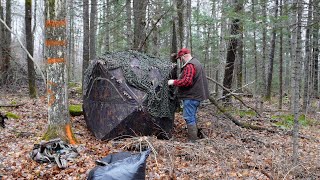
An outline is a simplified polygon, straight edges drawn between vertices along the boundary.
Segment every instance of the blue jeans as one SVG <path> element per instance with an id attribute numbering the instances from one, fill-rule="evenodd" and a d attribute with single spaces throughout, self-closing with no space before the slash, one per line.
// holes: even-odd
<path id="1" fill-rule="evenodd" d="M 187 100 L 183 100 L 183 117 L 188 125 L 196 125 L 197 122 L 196 117 L 197 110 L 199 105 L 200 105 L 200 101 L 196 100 L 188 99 Z"/>

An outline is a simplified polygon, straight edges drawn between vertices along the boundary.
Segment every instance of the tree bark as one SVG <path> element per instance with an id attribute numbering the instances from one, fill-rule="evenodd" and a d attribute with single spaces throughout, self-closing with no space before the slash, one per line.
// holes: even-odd
<path id="1" fill-rule="evenodd" d="M 192 41 L 191 36 L 192 38 L 191 34 L 192 30 L 191 32 L 192 22 L 192 11 L 191 0 L 186 0 L 186 5 L 187 3 L 186 7 L 187 11 L 186 9 L 186 16 L 187 22 L 186 20 L 187 24 L 186 22 L 187 25 L 186 30 L 186 47 L 190 47 L 191 50 L 192 48 Z"/>
<path id="2" fill-rule="evenodd" d="M 111 5 L 110 0 L 106 0 L 105 5 L 106 3 L 106 7 L 104 11 L 105 16 L 104 19 L 105 25 L 104 40 L 104 52 L 110 52 L 110 18 L 111 18 L 110 14 Z M 128 30 L 129 26 L 130 26 L 131 29 L 131 24 L 129 25 L 127 24 L 127 41 L 128 43 L 131 42 L 131 35 L 129 38 L 128 34 L 130 34 L 131 30 Z M 126 22 L 128 23 L 128 21 L 131 23 L 131 19 Z M 130 46 L 128 45 L 128 47 L 132 47 Z M 126 2 L 129 3 L 131 2 Z M 127 4 L 126 6 L 128 6 Z M 127 18 L 129 18 L 128 16 Z"/>
<path id="3" fill-rule="evenodd" d="M 126 0 L 126 28 L 127 45 L 127 47 L 132 47 L 132 22 L 131 24 L 132 19 L 132 15 L 131 0 Z M 109 0 L 106 1 L 109 2 Z M 108 9 L 107 12 L 109 11 Z"/>
<path id="4" fill-rule="evenodd" d="M 266 0 L 262 0 L 262 14 L 263 18 L 262 23 L 263 23 L 262 40 L 262 60 L 260 72 L 261 72 L 260 78 L 261 76 L 260 85 L 260 91 L 262 96 L 261 97 L 265 96 L 266 90 L 266 69 L 265 65 L 266 61 L 267 45 L 266 38 L 267 40 L 267 21 L 266 23 L 267 17 L 267 4 Z M 260 109 L 262 110 L 263 108 L 263 104 L 261 100 L 261 105 Z"/>
<path id="5" fill-rule="evenodd" d="M 90 60 L 96 58 L 96 39 L 97 25 L 96 21 L 97 23 L 97 0 L 91 0 L 91 4 L 90 19 Z"/>
<path id="6" fill-rule="evenodd" d="M 217 78 L 219 83 L 223 83 L 224 73 L 224 68 L 226 61 L 226 41 L 225 39 L 227 27 L 227 21 L 226 19 L 222 19 L 222 23 L 220 23 L 220 30 L 221 34 L 219 40 L 219 48 L 218 46 L 219 52 L 219 63 L 216 74 Z M 223 89 L 217 86 L 217 97 L 222 97 L 223 93 Z M 225 8 L 221 8 L 221 18 L 225 18 L 226 16 L 226 12 Z M 227 0 L 222 0 L 222 5 L 225 6 L 227 5 Z"/>
<path id="7" fill-rule="evenodd" d="M 183 17 L 184 13 L 184 7 L 183 2 L 185 0 L 176 0 L 177 4 L 177 9 L 178 25 L 178 39 L 177 39 L 179 47 L 180 48 L 185 47 L 183 46 L 184 38 L 184 15 Z"/>
<path id="8" fill-rule="evenodd" d="M 25 0 L 25 31 L 26 43 L 27 51 L 31 54 L 29 55 L 33 56 L 33 51 L 34 47 L 33 46 L 33 42 L 32 25 L 32 1 L 30 0 Z M 29 96 L 32 98 L 36 98 L 37 96 L 37 90 L 35 80 L 35 72 L 34 63 L 29 56 L 27 56 L 28 72 L 28 76 L 29 92 Z"/>
<path id="9" fill-rule="evenodd" d="M 223 84 L 224 87 L 230 90 L 232 85 L 232 81 L 234 68 L 234 64 L 236 56 L 236 50 L 237 50 L 240 26 L 240 19 L 236 18 L 232 20 L 230 31 L 231 38 L 230 38 L 228 47 L 227 52 L 226 63 Z M 237 0 L 236 0 L 234 5 L 235 7 L 235 12 L 238 13 L 242 10 L 242 8 L 241 3 Z M 226 103 L 227 102 L 230 103 L 230 98 L 229 96 L 224 99 Z M 224 89 L 223 92 L 224 97 L 229 92 Z"/>
<path id="10" fill-rule="evenodd" d="M 68 81 L 70 81 L 74 80 L 74 63 L 75 65 L 74 58 L 74 47 L 75 49 L 74 34 L 74 0 L 70 0 L 69 3 L 69 7 L 68 11 L 69 21 L 68 34 L 69 38 L 68 47 L 68 65 L 67 63 L 68 69 L 68 77 L 69 77 Z"/>
<path id="11" fill-rule="evenodd" d="M 155 3 L 153 11 L 155 12 L 153 16 L 154 16 L 153 19 L 152 24 L 152 28 L 149 33 L 149 34 L 152 33 L 152 45 L 153 45 L 152 49 L 152 53 L 154 56 L 158 56 L 159 54 L 160 34 L 159 27 L 157 23 L 159 22 L 159 19 L 157 18 L 161 17 L 161 12 L 160 1 L 158 0 Z M 145 40 L 147 41 L 148 35 L 147 36 Z"/>
<path id="12" fill-rule="evenodd" d="M 304 84 L 303 99 L 303 103 L 302 110 L 305 114 L 307 113 L 307 109 L 309 102 L 309 96 L 310 78 L 310 67 L 311 55 L 310 48 L 311 44 L 310 43 L 311 37 L 310 33 L 311 29 L 312 13 L 312 1 L 309 1 L 308 8 L 308 16 L 306 29 L 305 40 L 305 49 L 304 70 Z"/>
<path id="13" fill-rule="evenodd" d="M 290 86 L 291 82 L 291 67 L 292 66 L 294 51 L 293 53 L 292 39 L 291 41 L 292 35 L 291 31 L 290 27 L 286 27 L 285 30 L 287 32 L 284 37 L 286 38 L 284 39 L 285 45 L 285 49 L 286 55 L 285 60 L 284 85 L 285 94 L 288 98 L 289 102 L 290 103 L 291 103 L 291 99 L 289 97 L 291 97 L 291 94 L 292 86 Z M 290 3 L 289 0 L 283 0 L 284 6 L 283 5 L 284 11 L 284 15 L 289 16 L 290 12 L 291 1 Z M 285 24 L 293 24 L 292 20 L 289 18 L 288 17 L 286 21 L 285 19 Z M 291 107 L 291 105 L 289 105 L 289 110 Z"/>
<path id="14" fill-rule="evenodd" d="M 318 78 L 318 70 L 319 70 L 318 66 L 319 60 L 318 61 L 319 51 L 319 45 L 318 41 L 319 35 L 319 24 L 315 24 L 313 27 L 313 40 L 312 45 L 313 43 L 312 49 L 312 53 L 313 71 L 313 97 L 319 97 Z M 313 7 L 314 7 L 313 14 L 314 18 L 314 22 L 319 22 L 320 20 L 319 12 L 320 10 L 319 0 L 314 0 Z"/>
<path id="15" fill-rule="evenodd" d="M 279 51 L 279 94 L 278 109 L 282 109 L 283 97 L 283 30 L 281 27 L 280 32 Z M 283 13 L 282 9 L 282 0 L 280 0 L 280 12 L 279 16 L 282 17 Z M 283 25 L 281 22 L 281 26 Z"/>
<path id="16" fill-rule="evenodd" d="M 90 32 L 89 27 L 90 29 L 89 20 L 89 0 L 83 0 L 83 57 L 82 74 L 82 79 L 83 81 L 83 76 L 85 71 L 87 68 L 89 64 L 90 56 L 90 45 L 89 47 L 90 41 Z"/>
<path id="17" fill-rule="evenodd" d="M 258 109 L 258 96 L 259 98 L 258 91 L 258 65 L 257 48 L 256 31 L 256 29 L 254 29 L 253 32 L 253 46 L 254 64 L 254 76 L 255 82 L 254 91 L 255 105 L 255 109 Z M 256 3 L 255 5 L 255 0 L 252 0 L 251 13 L 252 11 L 252 20 L 254 24 L 256 21 L 255 9 Z"/>
<path id="18" fill-rule="evenodd" d="M 173 53 L 177 53 L 178 49 L 177 48 L 177 42 L 176 27 L 175 22 L 176 21 L 172 20 L 172 31 L 171 46 L 171 54 Z M 174 62 L 176 61 L 174 58 Z"/>
<path id="19" fill-rule="evenodd" d="M 270 101 L 271 99 L 272 82 L 273 76 L 273 69 L 275 53 L 276 39 L 276 31 L 277 27 L 275 22 L 274 24 L 275 24 L 272 31 L 271 48 L 269 56 L 269 62 L 268 75 L 267 79 L 266 94 L 265 98 Z M 278 0 L 275 0 L 275 7 L 274 5 L 275 10 L 274 14 L 274 18 L 277 19 L 278 13 Z"/>
<path id="20" fill-rule="evenodd" d="M 296 33 L 296 44 L 295 55 L 293 73 L 293 85 L 292 90 L 293 94 L 293 98 L 292 103 L 293 101 L 293 107 L 292 112 L 294 115 L 294 122 L 292 138 L 293 144 L 293 152 L 292 156 L 294 165 L 298 165 L 299 151 L 298 153 L 299 143 L 298 135 L 299 133 L 299 105 L 300 107 L 299 100 L 299 91 L 300 73 L 301 61 L 302 57 L 301 50 L 302 49 L 301 44 L 302 44 L 301 37 L 302 32 L 301 29 L 302 24 L 301 23 L 303 9 L 301 0 L 297 0 L 295 1 L 297 13 L 297 17 L 296 26 L 297 24 Z M 295 13 L 292 14 L 295 15 Z"/>
<path id="21" fill-rule="evenodd" d="M 3 72 L 3 79 L 5 83 L 8 79 L 8 75 L 10 67 L 11 53 L 11 33 L 8 29 L 4 29 L 4 36 L 3 51 L 4 63 L 3 70 L 5 70 L 1 72 Z M 5 21 L 10 30 L 11 28 L 11 20 L 12 22 L 11 13 L 11 0 L 6 0 L 6 19 Z"/>
<path id="22" fill-rule="evenodd" d="M 75 144 L 76 142 L 75 138 L 71 130 L 71 126 L 69 113 L 68 106 L 67 79 L 66 56 L 66 23 L 67 25 L 66 16 L 66 0 L 53 0 L 49 1 L 46 1 L 45 7 L 46 9 L 46 30 L 46 46 L 47 68 L 47 88 L 48 110 L 48 127 L 47 131 L 42 139 L 48 140 L 59 137 L 63 140 L 68 142 L 71 144 Z"/>
<path id="23" fill-rule="evenodd" d="M 237 56 L 238 54 L 237 58 L 236 79 L 237 77 L 236 86 L 237 88 L 239 93 L 244 92 L 242 91 L 243 77 L 243 73 L 242 68 L 243 70 L 244 51 L 243 52 L 244 46 L 244 40 L 242 28 L 243 30 L 243 28 L 241 23 L 239 29 L 240 29 L 239 36 L 240 34 L 238 49 Z"/>
<path id="24" fill-rule="evenodd" d="M 142 52 L 144 47 L 141 46 L 144 40 L 146 35 L 145 34 L 146 18 L 145 20 L 146 14 L 147 0 L 140 0 L 138 1 L 133 1 L 133 6 L 134 24 L 134 34 L 133 49 L 138 51 Z M 146 44 L 145 42 L 144 44 Z"/>
<path id="25" fill-rule="evenodd" d="M 3 59 L 4 51 L 4 44 L 2 43 L 0 43 L 0 72 L 2 72 L 4 72 L 5 68 L 4 57 Z M 0 39 L 4 39 L 5 37 L 4 38 L 5 31 L 4 33 L 5 29 L 4 26 L 1 22 L 0 24 Z M 3 13 L 2 0 L 0 0 L 0 18 L 3 19 Z M 0 75 L 0 83 L 3 78 L 2 75 L 2 73 Z"/>

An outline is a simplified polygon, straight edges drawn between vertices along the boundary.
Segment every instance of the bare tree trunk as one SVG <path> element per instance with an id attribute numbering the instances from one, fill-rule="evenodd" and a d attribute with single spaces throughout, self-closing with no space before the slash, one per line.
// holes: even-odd
<path id="1" fill-rule="evenodd" d="M 279 97 L 278 108 L 281 109 L 282 109 L 283 97 L 283 30 L 281 27 L 280 31 L 280 35 L 279 50 Z M 278 16 L 282 17 L 282 0 L 280 0 L 280 15 Z M 281 25 L 282 27 L 282 22 Z"/>
<path id="2" fill-rule="evenodd" d="M 243 26 L 243 22 L 240 21 L 239 28 L 239 37 L 240 35 L 237 53 L 238 55 L 237 61 L 238 59 L 237 68 L 237 75 L 236 73 L 237 79 L 237 85 L 236 83 L 237 91 L 239 92 L 243 92 L 243 90 L 242 90 L 244 75 L 243 77 L 244 57 L 244 41 Z M 243 8 L 243 2 L 239 2 L 241 7 L 242 10 Z"/>
<path id="3" fill-rule="evenodd" d="M 72 144 L 77 143 L 72 132 L 68 107 L 67 75 L 66 60 L 65 62 L 66 54 L 66 22 L 66 0 L 52 0 L 50 1 L 46 1 L 46 46 L 47 68 L 47 87 L 48 109 L 48 128 L 43 138 L 46 140 L 49 140 L 58 137 Z"/>
<path id="4" fill-rule="evenodd" d="M 105 52 L 109 52 L 110 50 L 110 16 L 110 9 L 111 4 L 109 0 L 106 0 L 106 7 L 104 11 L 105 11 L 105 18 L 104 16 L 105 21 L 105 25 L 104 40 L 104 50 Z M 128 21 L 127 19 L 127 23 L 130 23 L 130 24 L 127 24 L 127 39 L 127 43 L 130 43 L 130 46 L 127 47 L 131 47 L 131 33 L 131 17 L 128 17 L 126 18 L 130 18 Z M 126 2 L 129 3 L 129 9 L 131 12 L 130 5 L 130 0 Z M 126 7 L 128 7 L 128 4 L 126 4 Z M 132 14 L 128 15 L 126 16 L 132 16 L 130 15 Z M 130 29 L 128 29 L 129 28 L 130 26 Z"/>
<path id="5" fill-rule="evenodd" d="M 90 60 L 96 58 L 96 41 L 97 23 L 97 0 L 91 0 L 91 4 L 90 19 Z"/>
<path id="6" fill-rule="evenodd" d="M 89 47 L 90 41 L 90 32 L 89 27 L 90 29 L 89 22 L 89 0 L 83 0 L 83 57 L 82 74 L 82 80 L 83 78 L 84 73 L 87 68 L 89 64 L 90 56 L 90 45 Z"/>
<path id="7" fill-rule="evenodd" d="M 303 99 L 303 103 L 302 110 L 305 114 L 307 113 L 307 109 L 309 102 L 309 96 L 310 78 L 310 64 L 311 58 L 310 45 L 311 47 L 310 41 L 311 35 L 310 35 L 312 16 L 312 1 L 309 1 L 308 10 L 308 15 L 306 31 L 305 38 L 305 49 L 304 70 L 304 84 Z"/>
<path id="8" fill-rule="evenodd" d="M 265 98 L 268 100 L 271 100 L 272 81 L 273 75 L 273 68 L 275 52 L 276 38 L 276 31 L 277 27 L 275 24 L 272 31 L 271 48 L 269 56 L 269 62 L 268 75 L 267 79 L 266 94 Z M 275 6 L 274 18 L 277 19 L 278 13 L 278 0 L 275 0 Z"/>
<path id="9" fill-rule="evenodd" d="M 256 33 L 256 29 L 254 29 L 253 34 L 253 43 L 254 65 L 254 74 L 255 84 L 254 88 L 255 104 L 255 109 L 258 109 L 258 65 L 257 48 Z M 252 11 L 252 20 L 254 24 L 256 21 L 255 9 L 256 3 L 255 5 L 255 0 L 252 0 L 251 13 Z"/>
<path id="10" fill-rule="evenodd" d="M 186 15 L 187 22 L 186 25 L 187 23 L 186 32 L 186 47 L 190 47 L 191 50 L 192 48 L 192 44 L 191 40 L 192 42 L 191 36 L 192 38 L 191 34 L 192 18 L 192 14 L 191 16 L 192 11 L 191 0 L 186 0 L 187 2 L 186 1 L 187 6 Z"/>
<path id="11" fill-rule="evenodd" d="M 177 42 L 176 29 L 175 22 L 176 21 L 172 20 L 172 32 L 171 47 L 171 53 L 177 53 L 178 49 L 177 51 Z"/>
<path id="12" fill-rule="evenodd" d="M 301 33 L 302 35 L 301 28 L 301 22 L 303 9 L 301 0 L 296 0 L 295 5 L 296 3 L 297 14 L 297 18 L 296 25 L 297 23 L 296 34 L 296 46 L 293 73 L 293 85 L 292 89 L 293 95 L 293 107 L 292 111 L 294 115 L 293 138 L 292 136 L 293 146 L 293 154 L 292 156 L 294 165 L 297 165 L 298 163 L 299 154 L 298 150 L 299 146 L 299 140 L 298 136 L 299 132 L 299 120 L 298 122 L 299 116 L 299 105 L 300 107 L 299 100 L 299 93 L 300 73 L 301 61 L 302 57 L 301 50 L 302 49 L 301 44 L 302 44 L 301 39 Z"/>
<path id="13" fill-rule="evenodd" d="M 262 41 L 262 60 L 260 72 L 261 72 L 260 78 L 261 76 L 260 84 L 261 82 L 260 86 L 261 98 L 265 96 L 266 92 L 266 68 L 265 66 L 266 62 L 267 44 L 267 24 L 266 19 L 267 21 L 267 2 L 266 0 L 262 0 L 261 5 L 262 3 L 262 8 L 263 24 Z M 261 100 L 260 105 L 260 111 L 264 110 L 263 109 L 263 100 Z"/>
<path id="14" fill-rule="evenodd" d="M 209 59 L 209 54 L 210 38 L 211 40 L 210 35 L 210 33 L 211 25 L 209 25 L 205 24 L 204 26 L 204 30 L 207 32 L 204 32 L 204 36 L 206 37 L 204 40 L 204 47 L 206 50 L 204 53 L 204 68 L 208 69 L 206 70 L 209 71 L 209 63 L 210 57 Z"/>
<path id="15" fill-rule="evenodd" d="M 7 29 L 5 29 L 4 32 L 6 34 L 4 34 L 3 53 L 4 59 L 3 78 L 6 82 L 8 79 L 7 80 L 8 75 L 10 66 L 11 54 L 11 32 Z M 11 28 L 11 20 L 12 22 L 11 13 L 11 0 L 6 0 L 6 19 L 5 21 L 10 30 Z"/>
<path id="16" fill-rule="evenodd" d="M 288 33 L 290 36 L 290 43 L 289 48 L 290 46 L 290 52 L 291 66 L 289 70 L 291 72 L 292 72 L 291 69 L 294 69 L 296 56 L 297 42 L 297 22 L 298 22 L 297 17 L 298 12 L 296 8 L 296 2 L 298 0 L 295 0 L 294 2 L 293 0 L 293 5 L 288 7 L 293 9 L 294 10 L 292 14 L 289 18 L 290 20 L 290 24 L 291 24 L 295 25 L 293 29 L 295 30 L 288 29 L 288 32 L 292 31 L 291 32 L 293 33 Z M 294 91 L 292 91 L 293 89 L 291 88 L 290 98 L 288 99 L 292 100 L 290 102 L 290 109 L 292 110 L 294 109 L 293 104 L 294 106 Z M 291 87 L 293 87 L 295 82 L 293 82 L 293 79 L 291 75 Z M 300 88 L 300 83 L 298 87 L 297 85 L 297 88 Z M 289 5 L 291 2 L 289 1 L 288 1 Z"/>
<path id="17" fill-rule="evenodd" d="M 228 47 L 227 52 L 226 64 L 223 83 L 223 86 L 229 90 L 231 89 L 233 73 L 234 68 L 234 64 L 236 56 L 236 52 L 238 44 L 238 40 L 237 36 L 239 35 L 240 25 L 240 19 L 236 18 L 231 21 L 230 33 L 231 37 L 232 38 L 230 38 Z M 235 0 L 234 4 L 236 13 L 239 13 L 242 9 L 241 3 L 237 0 Z M 228 91 L 224 89 L 223 92 L 223 94 L 224 96 L 228 94 L 229 93 Z M 224 100 L 229 103 L 230 103 L 230 98 L 229 96 L 224 99 Z"/>
<path id="18" fill-rule="evenodd" d="M 0 73 L 1 71 L 0 76 L 0 83 L 3 78 L 3 74 L 1 74 L 5 71 L 4 54 L 4 44 L 2 43 L 0 43 Z M 0 39 L 4 39 L 5 31 L 4 25 L 1 22 L 0 24 Z M 3 13 L 2 0 L 0 0 L 0 18 L 3 19 Z"/>
<path id="19" fill-rule="evenodd" d="M 184 10 L 184 6 L 183 1 L 185 0 L 176 0 L 177 2 L 177 9 L 178 25 L 178 41 L 177 39 L 178 43 L 180 49 L 181 48 L 183 47 L 184 37 L 184 18 L 183 14 Z"/>
<path id="20" fill-rule="evenodd" d="M 126 28 L 127 45 L 128 47 L 132 47 L 132 22 L 131 24 L 132 19 L 132 15 L 131 0 L 126 0 Z M 109 10 L 106 11 L 109 12 L 110 8 Z M 106 1 L 109 2 L 109 0 Z M 108 3 L 107 6 L 109 6 Z"/>
<path id="21" fill-rule="evenodd" d="M 146 18 L 145 20 L 146 14 L 147 0 L 140 0 L 138 1 L 133 1 L 133 6 L 134 24 L 134 35 L 133 48 L 134 50 L 143 51 L 143 48 L 145 47 L 141 47 L 142 44 L 145 38 Z M 143 43 L 146 44 L 148 43 Z"/>
<path id="22" fill-rule="evenodd" d="M 25 0 L 25 32 L 27 51 L 31 54 L 29 55 L 33 56 L 33 48 L 34 50 L 33 44 L 33 40 L 32 27 L 31 29 L 32 23 L 32 2 L 28 0 Z M 28 70 L 28 76 L 29 92 L 29 96 L 32 98 L 36 98 L 37 96 L 37 92 L 35 80 L 35 72 L 34 63 L 29 56 L 27 56 Z"/>
<path id="23" fill-rule="evenodd" d="M 196 3 L 196 22 L 197 22 L 201 21 L 199 20 L 200 16 L 200 0 L 197 0 Z M 200 24 L 196 24 L 196 31 L 197 29 L 196 33 L 196 37 L 199 38 L 200 38 Z"/>
<path id="24" fill-rule="evenodd" d="M 241 33 L 239 41 L 238 49 L 237 68 L 236 72 L 237 82 L 236 88 L 237 86 L 237 92 L 243 92 L 242 88 L 243 80 L 243 70 L 242 72 L 243 66 L 244 55 L 243 51 L 244 45 L 243 39 L 244 40 L 243 36 L 242 25 L 241 23 L 239 28 L 241 32 L 238 33 Z"/>
<path id="25" fill-rule="evenodd" d="M 319 35 L 319 24 L 315 24 L 317 25 L 313 26 L 313 44 L 312 53 L 313 71 L 313 97 L 319 97 L 318 78 L 318 70 L 319 70 L 318 66 L 319 60 L 318 61 L 319 51 L 319 45 L 318 41 Z M 313 6 L 314 8 L 313 10 L 314 22 L 319 22 L 320 20 L 319 12 L 320 10 L 319 0 L 314 0 Z"/>
<path id="26" fill-rule="evenodd" d="M 218 46 L 219 52 L 219 63 L 216 74 L 217 78 L 219 83 L 223 83 L 224 73 L 224 69 L 223 71 L 226 61 L 226 41 L 225 39 L 227 27 L 227 23 L 221 19 L 222 23 L 220 23 L 220 33 L 221 31 L 219 42 L 219 48 Z M 223 93 L 223 89 L 219 87 L 217 87 L 217 97 L 221 97 Z M 225 18 L 226 16 L 226 12 L 225 8 L 221 8 L 221 18 Z M 222 0 L 222 4 L 223 6 L 227 5 L 227 0 Z"/>
<path id="27" fill-rule="evenodd" d="M 69 7 L 68 11 L 69 21 L 68 34 L 70 41 L 69 39 L 68 46 L 68 65 L 67 63 L 68 71 L 68 77 L 69 77 L 68 81 L 70 81 L 74 79 L 73 69 L 74 69 L 74 34 L 74 0 L 70 0 L 69 3 Z"/>
<path id="28" fill-rule="evenodd" d="M 154 19 L 152 25 L 153 23 L 153 30 L 151 30 L 153 34 L 152 33 L 153 37 L 152 39 L 153 47 L 152 46 L 153 51 L 152 54 L 156 56 L 160 55 L 159 54 L 159 49 L 160 39 L 159 41 L 160 36 L 160 32 L 158 26 L 156 25 L 157 21 L 157 19 Z M 159 17 L 161 16 L 161 12 L 160 1 L 158 0 L 157 1 L 154 8 L 156 9 L 154 9 L 155 15 L 155 17 Z"/>

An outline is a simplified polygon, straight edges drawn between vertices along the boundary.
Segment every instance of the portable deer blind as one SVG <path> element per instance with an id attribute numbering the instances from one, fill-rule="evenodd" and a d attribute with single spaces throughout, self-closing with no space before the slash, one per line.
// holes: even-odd
<path id="1" fill-rule="evenodd" d="M 169 73 L 172 68 L 172 63 L 168 60 L 162 60 L 148 55 L 133 51 L 124 52 L 110 53 L 90 62 L 89 66 L 85 73 L 83 85 L 83 107 L 85 120 L 88 128 L 97 138 L 102 140 L 128 136 L 155 135 L 160 138 L 170 138 L 172 134 L 175 106 L 176 102 L 172 99 L 172 93 L 167 84 Z"/>

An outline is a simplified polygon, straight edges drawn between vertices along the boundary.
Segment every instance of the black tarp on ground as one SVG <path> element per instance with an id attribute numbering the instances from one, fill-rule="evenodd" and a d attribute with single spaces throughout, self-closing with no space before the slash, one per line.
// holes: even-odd
<path id="1" fill-rule="evenodd" d="M 151 151 L 152 150 L 147 150 L 136 154 L 132 154 L 128 152 L 120 152 L 115 154 L 111 154 L 97 162 L 99 165 L 92 169 L 90 172 L 87 180 L 144 180 L 145 178 L 146 161 Z"/>
<path id="2" fill-rule="evenodd" d="M 87 126 L 92 133 L 99 139 L 110 139 L 123 136 L 128 136 L 155 135 L 160 138 L 170 138 L 172 132 L 175 106 L 176 102 L 172 98 L 172 94 L 167 85 L 167 81 L 169 73 L 172 68 L 171 60 L 163 60 L 133 51 L 124 52 L 111 53 L 92 61 L 85 74 L 83 85 L 83 106 L 84 114 Z"/>

